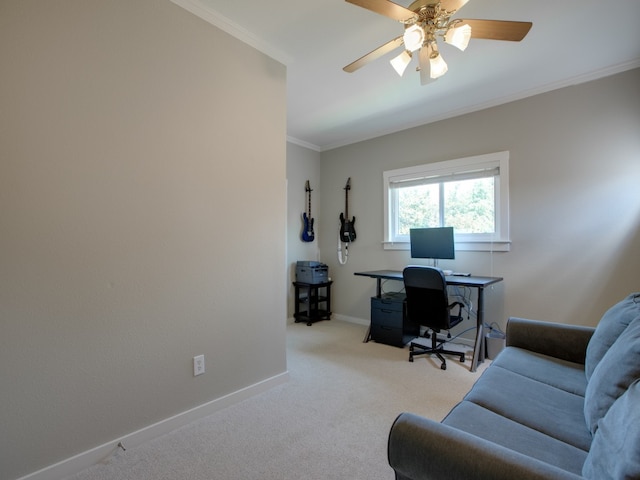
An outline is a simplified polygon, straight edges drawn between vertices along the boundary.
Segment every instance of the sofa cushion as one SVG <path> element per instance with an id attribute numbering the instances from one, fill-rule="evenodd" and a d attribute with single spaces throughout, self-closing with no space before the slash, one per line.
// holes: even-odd
<path id="1" fill-rule="evenodd" d="M 480 438 L 484 439 L 565 470 L 580 475 L 583 464 L 587 456 L 587 452 L 506 418 L 471 402 L 463 401 L 454 408 L 441 423 L 472 434 Z"/>
<path id="2" fill-rule="evenodd" d="M 625 392 L 631 383 L 640 378 L 640 318 L 637 318 L 623 331 L 604 356 L 595 369 L 587 386 L 584 404 L 584 412 L 587 425 L 591 432 L 595 433 L 598 427 L 598 421 L 603 418 L 616 399 Z"/>
<path id="3" fill-rule="evenodd" d="M 631 294 L 608 310 L 601 319 L 587 347 L 585 365 L 585 374 L 587 379 L 590 379 L 597 365 L 622 332 L 624 331 L 631 322 L 640 316 L 640 293 L 636 292 Z"/>
<path id="4" fill-rule="evenodd" d="M 584 396 L 587 384 L 584 372 L 584 365 L 559 359 L 517 347 L 506 347 L 492 364 L 541 382 L 577 395 Z"/>
<path id="5" fill-rule="evenodd" d="M 583 476 L 588 479 L 598 480 L 615 479 L 640 479 L 640 407 L 640 380 L 636 380 L 613 404 L 600 422 L 589 453 L 585 461 L 582 472 Z"/>
<path id="6" fill-rule="evenodd" d="M 591 434 L 586 427 L 584 416 L 584 397 L 570 393 L 505 369 L 493 364 L 482 375 L 464 399 L 472 402 L 511 420 L 588 452 L 592 440 Z"/>

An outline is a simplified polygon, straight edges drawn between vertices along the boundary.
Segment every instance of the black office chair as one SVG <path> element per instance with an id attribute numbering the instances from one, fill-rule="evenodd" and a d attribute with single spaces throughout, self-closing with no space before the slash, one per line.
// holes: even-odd
<path id="1" fill-rule="evenodd" d="M 459 302 L 449 304 L 445 277 L 442 271 L 436 268 L 423 266 L 409 266 L 404 269 L 403 274 L 406 297 L 406 313 L 408 321 L 427 327 L 426 338 L 432 337 L 431 347 L 427 347 L 419 343 L 411 342 L 409 361 L 413 362 L 414 355 L 436 355 L 442 362 L 441 369 L 446 370 L 446 362 L 442 354 L 460 356 L 460 362 L 464 362 L 465 356 L 464 352 L 444 350 L 444 341 L 438 341 L 437 334 L 442 330 L 449 330 L 463 320 L 461 316 L 463 304 Z M 456 306 L 458 307 L 456 316 L 450 313 Z M 430 336 L 428 330 L 432 330 Z"/>

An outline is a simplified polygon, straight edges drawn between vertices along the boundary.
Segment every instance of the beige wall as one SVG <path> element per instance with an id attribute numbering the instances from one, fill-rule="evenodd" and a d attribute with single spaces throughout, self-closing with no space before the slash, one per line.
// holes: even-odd
<path id="1" fill-rule="evenodd" d="M 288 317 L 292 320 L 294 311 L 294 289 L 291 282 L 295 281 L 295 269 L 297 260 L 306 260 L 317 261 L 320 257 L 318 235 L 321 224 L 319 220 L 320 216 L 320 153 L 300 146 L 293 143 L 287 143 L 287 172 L 288 194 L 287 243 L 287 256 L 288 274 L 287 278 L 288 292 Z M 312 242 L 305 242 L 301 240 L 303 222 L 302 213 L 307 211 L 307 199 L 305 189 L 305 183 L 308 179 L 312 188 L 311 197 L 311 215 L 314 220 L 314 232 L 316 236 Z"/>
<path id="2" fill-rule="evenodd" d="M 166 0 L 62 0 L 54 2 L 7 0 L 0 9 L 0 296 L 0 479 L 14 479 L 184 411 L 286 372 L 285 346 L 286 130 L 285 67 Z M 206 356 L 206 375 L 192 377 L 192 356 Z"/>
<path id="3" fill-rule="evenodd" d="M 511 251 L 506 253 L 459 252 L 451 267 L 456 270 L 504 277 L 505 281 L 488 292 L 488 321 L 496 321 L 503 325 L 507 316 L 520 316 L 594 326 L 606 308 L 630 292 L 640 290 L 640 196 L 637 189 L 640 169 L 640 70 L 636 69 L 610 77 L 540 95 L 512 103 L 325 152 L 321 154 L 320 227 L 319 237 L 322 260 L 329 264 L 334 283 L 332 311 L 352 320 L 367 320 L 375 281 L 352 275 L 355 271 L 390 268 L 399 269 L 412 261 L 407 252 L 383 251 L 382 172 L 391 169 L 456 158 L 506 150 L 510 151 Z M 336 254 L 337 217 L 344 209 L 344 184 L 348 176 L 353 180 L 348 212 L 356 217 L 357 240 L 351 245 L 348 265 L 339 266 Z"/>

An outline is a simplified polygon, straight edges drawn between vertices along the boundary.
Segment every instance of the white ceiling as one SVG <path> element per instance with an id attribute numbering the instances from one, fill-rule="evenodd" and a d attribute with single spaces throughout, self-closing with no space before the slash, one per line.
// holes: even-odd
<path id="1" fill-rule="evenodd" d="M 473 39 L 464 53 L 446 44 L 441 46 L 441 54 L 450 67 L 448 73 L 433 83 L 422 87 L 412 64 L 401 79 L 387 62 L 401 50 L 387 55 L 351 74 L 343 72 L 342 67 L 403 33 L 403 24 L 341 0 L 171 0 L 177 4 L 287 65 L 287 109 L 288 139 L 303 146 L 322 151 L 510 101 L 573 84 L 598 78 L 640 66 L 640 0 L 470 0 L 454 17 L 530 21 L 534 24 L 522 43 Z M 412 0 L 398 0 L 399 5 L 408 6 Z"/>

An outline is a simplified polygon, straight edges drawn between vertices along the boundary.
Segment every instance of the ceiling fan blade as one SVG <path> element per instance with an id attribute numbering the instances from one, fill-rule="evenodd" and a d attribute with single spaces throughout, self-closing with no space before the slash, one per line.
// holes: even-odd
<path id="1" fill-rule="evenodd" d="M 454 11 L 456 11 L 463 7 L 468 1 L 469 0 L 443 0 L 439 3 L 441 3 L 441 8 L 449 12 Z"/>
<path id="2" fill-rule="evenodd" d="M 521 41 L 527 34 L 532 26 L 531 22 L 508 21 L 494 20 L 462 19 L 460 23 L 470 25 L 472 30 L 471 33 L 472 38 L 489 39 L 493 40 L 514 41 Z"/>
<path id="3" fill-rule="evenodd" d="M 403 37 L 399 36 L 365 55 L 343 68 L 345 72 L 351 73 L 371 62 L 403 45 Z"/>
<path id="4" fill-rule="evenodd" d="M 413 11 L 409 10 L 404 7 L 392 2 L 388 0 L 346 0 L 347 2 L 361 7 L 403 23 L 414 21 L 417 19 L 417 15 Z"/>

